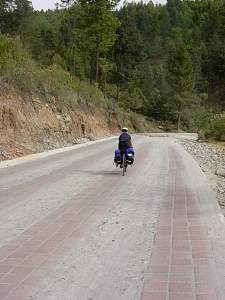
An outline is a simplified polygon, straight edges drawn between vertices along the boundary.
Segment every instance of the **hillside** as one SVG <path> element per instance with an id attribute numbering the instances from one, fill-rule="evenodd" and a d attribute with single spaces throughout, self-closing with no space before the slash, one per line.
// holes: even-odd
<path id="1" fill-rule="evenodd" d="M 118 9 L 118 1 L 102 0 L 88 1 L 59 0 L 55 10 L 35 12 L 30 0 L 1 0 L 0 5 L 0 67 L 1 147 L 2 157 L 8 157 L 74 143 L 83 138 L 91 138 L 116 133 L 125 123 L 133 131 L 143 131 L 152 126 L 150 120 L 162 126 L 182 130 L 199 132 L 201 137 L 224 140 L 225 124 L 224 112 L 225 104 L 224 92 L 225 80 L 225 3 L 221 0 L 190 1 L 186 0 L 168 0 L 166 5 L 156 5 L 152 3 L 126 3 Z"/>
<path id="2" fill-rule="evenodd" d="M 145 117 L 139 114 L 132 112 L 127 112 L 111 99 L 105 97 L 103 93 L 98 87 L 78 78 L 73 76 L 56 64 L 49 66 L 41 66 L 32 58 L 30 54 L 23 46 L 20 40 L 2 35 L 0 35 L 0 49 L 1 75 L 0 88 L 1 92 L 0 97 L 0 160 L 10 159 L 16 157 L 28 154 L 75 144 L 119 133 L 122 126 L 127 126 L 132 132 L 136 131 L 140 132 L 152 130 L 159 130 L 154 124 L 154 122 L 147 121 Z"/>
<path id="3" fill-rule="evenodd" d="M 48 102 L 43 102 L 39 95 L 26 95 L 24 98 L 14 90 L 6 90 L 0 97 L 0 161 L 29 154 L 76 144 L 87 141 L 118 134 L 123 123 L 129 127 L 131 131 L 160 131 L 153 123 L 145 120 L 143 116 L 120 112 L 118 113 L 99 107 L 87 105 L 78 105 L 72 109 L 68 106 L 59 109 L 55 96 L 48 98 Z"/>

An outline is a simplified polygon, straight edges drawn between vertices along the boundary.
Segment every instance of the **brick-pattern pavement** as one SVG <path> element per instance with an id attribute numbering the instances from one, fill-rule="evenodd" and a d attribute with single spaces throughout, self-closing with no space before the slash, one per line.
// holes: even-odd
<path id="1" fill-rule="evenodd" d="M 212 250 L 213 248 L 207 230 L 207 224 L 205 224 L 203 216 L 206 212 L 200 207 L 197 197 L 193 191 L 189 189 L 182 174 L 183 166 L 179 158 L 175 157 L 175 153 L 170 153 L 170 180 L 169 187 L 162 205 L 154 243 L 149 266 L 148 271 L 145 275 L 144 282 L 144 286 L 142 296 L 142 300 L 214 300 L 225 299 L 225 295 L 220 297 L 220 289 L 216 274 L 216 265 L 215 267 L 216 258 Z"/>
<path id="2" fill-rule="evenodd" d="M 66 251 L 74 247 L 83 234 L 92 224 L 93 219 L 102 219 L 113 204 L 111 195 L 116 192 L 120 185 L 123 185 L 122 177 L 119 170 L 117 176 L 114 175 L 102 177 L 91 185 L 64 205 L 60 207 L 22 233 L 17 239 L 0 248 L 0 300 L 28 300 L 32 293 L 33 288 L 38 286 L 38 283 L 42 280 L 46 270 L 50 270 L 53 265 L 58 264 L 65 256 Z M 130 167 L 128 171 L 130 175 L 138 169 L 142 169 L 148 156 L 149 148 L 140 150 L 140 157 L 138 167 L 133 171 Z M 78 165 L 82 164 L 78 161 Z"/>
<path id="3" fill-rule="evenodd" d="M 216 273 L 216 251 L 208 232 L 206 221 L 207 210 L 199 203 L 197 194 L 187 184 L 183 169 L 182 160 L 176 157 L 177 153 L 172 151 L 169 158 L 170 162 L 170 181 L 162 205 L 153 248 L 150 259 L 149 267 L 144 279 L 144 285 L 141 300 L 215 300 L 224 300 L 225 296 L 221 296 L 219 283 Z M 59 262 L 63 258 L 65 251 L 74 246 L 87 227 L 91 225 L 91 217 L 103 216 L 112 205 L 110 196 L 121 183 L 121 176 L 107 176 L 102 180 L 97 181 L 94 185 L 82 192 L 73 199 L 50 214 L 41 221 L 31 227 L 15 240 L 0 248 L 0 300 L 28 300 L 33 288 L 42 278 L 44 271 L 49 269 L 51 265 Z M 143 159 L 135 169 L 135 172 L 141 171 L 145 160 Z M 216 249 L 221 250 L 220 246 L 216 245 Z"/>
<path id="4" fill-rule="evenodd" d="M 57 171 L 53 170 L 38 177 L 33 179 L 29 180 L 29 185 L 27 181 L 23 183 L 15 185 L 17 186 L 1 190 L 0 207 L 1 210 L 5 209 L 19 203 L 20 201 L 29 200 L 30 196 L 31 195 L 36 192 L 42 187 L 43 188 L 48 186 L 51 184 L 59 182 L 63 178 L 67 176 L 72 176 L 74 173 L 74 169 L 80 169 L 89 168 L 90 160 L 94 161 L 99 158 L 99 152 L 94 151 L 96 152 L 89 154 L 88 158 L 84 155 L 83 159 L 76 160 L 69 165 L 62 166 L 57 168 Z M 21 174 L 28 169 L 30 163 L 24 164 L 14 167 L 7 169 L 1 169 L 1 176 L 9 176 L 16 172 L 18 168 Z M 38 168 L 46 164 L 46 158 L 32 162 L 32 166 L 29 168 L 33 169 Z M 59 161 L 62 154 L 59 154 L 52 157 L 50 161 L 52 163 Z M 110 149 L 111 151 L 111 146 L 108 142 L 104 144 L 104 149 L 107 153 Z M 72 150 L 72 154 L 67 152 L 67 159 L 69 159 L 71 155 L 76 156 Z M 89 148 L 85 148 L 81 150 L 85 153 Z"/>
<path id="5" fill-rule="evenodd" d="M 37 286 L 38 281 L 42 279 L 42 270 L 48 269 L 51 264 L 59 263 L 66 250 L 74 246 L 77 239 L 82 236 L 83 230 L 90 225 L 92 216 L 97 217 L 105 214 L 111 205 L 110 198 L 111 193 L 116 189 L 117 184 L 120 180 L 120 176 L 113 176 L 109 179 L 107 178 L 99 181 L 76 197 L 76 201 L 71 201 L 51 213 L 40 222 L 32 226 L 22 234 L 19 238 L 0 248 L 0 300 L 21 300 L 28 299 L 33 287 Z"/>

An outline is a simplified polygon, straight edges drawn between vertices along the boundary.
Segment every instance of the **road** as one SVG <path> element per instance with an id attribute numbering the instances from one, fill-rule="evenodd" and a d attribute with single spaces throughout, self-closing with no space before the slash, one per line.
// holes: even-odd
<path id="1" fill-rule="evenodd" d="M 128 169 L 128 175 L 122 178 L 121 171 L 112 165 L 112 157 L 116 142 L 115 138 L 81 148 L 43 157 L 0 169 L 0 300 L 117 300 L 206 299 L 225 299 L 224 281 L 225 275 L 224 256 L 225 237 L 224 232 L 224 219 L 213 195 L 210 191 L 206 179 L 197 164 L 173 138 L 163 137 L 133 136 L 137 156 L 135 166 Z"/>

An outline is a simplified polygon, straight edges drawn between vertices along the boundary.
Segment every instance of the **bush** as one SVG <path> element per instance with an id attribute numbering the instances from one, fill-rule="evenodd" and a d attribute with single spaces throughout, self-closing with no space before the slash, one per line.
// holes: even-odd
<path id="1" fill-rule="evenodd" d="M 225 117 L 221 118 L 218 118 L 214 120 L 211 124 L 209 132 L 207 133 L 207 137 L 210 138 L 212 138 L 219 141 L 225 141 Z"/>
<path id="2" fill-rule="evenodd" d="M 58 105 L 62 108 L 63 106 L 68 105 L 73 106 L 79 104 L 89 106 L 96 106 L 108 109 L 111 105 L 110 100 L 106 100 L 101 90 L 97 87 L 72 76 L 69 72 L 64 69 L 61 63 L 57 64 L 57 59 L 59 62 L 59 58 L 55 59 L 55 64 L 48 67 L 40 67 L 32 58 L 28 51 L 24 49 L 21 40 L 18 38 L 13 38 L 0 34 L 0 77 L 15 88 L 22 92 L 29 93 L 38 93 L 46 99 L 53 94 L 59 101 Z"/>
<path id="3" fill-rule="evenodd" d="M 42 67 L 35 62 L 28 51 L 24 48 L 20 39 L 9 37 L 0 33 L 0 81 L 6 82 L 21 93 L 26 94 L 36 94 L 46 101 L 52 97 L 53 95 L 56 100 L 57 109 L 62 110 L 66 107 L 71 107 L 82 106 L 89 109 L 99 107 L 110 113 L 115 112 L 119 126 L 128 126 L 140 132 L 144 130 L 144 119 L 135 113 L 126 113 L 121 108 L 123 101 L 120 106 L 115 100 L 117 90 L 115 86 L 105 85 L 105 92 L 108 96 L 107 99 L 97 85 L 92 85 L 85 81 L 80 80 L 64 69 L 62 59 L 58 56 L 54 57 L 54 64 L 46 67 Z M 130 103 L 129 95 L 127 93 L 126 98 L 127 103 Z M 127 109 L 126 104 L 124 107 Z"/>
<path id="4" fill-rule="evenodd" d="M 0 75 L 4 80 L 22 90 L 30 91 L 31 89 L 35 88 L 35 80 L 34 75 L 37 68 L 36 64 L 31 58 L 27 51 L 22 47 L 22 44 L 19 38 L 10 38 L 4 35 L 0 34 Z"/>
<path id="5" fill-rule="evenodd" d="M 131 114 L 130 112 L 130 116 L 131 122 L 135 131 L 140 133 L 145 131 L 145 121 L 143 117 L 143 116 L 140 115 L 132 112 Z"/>

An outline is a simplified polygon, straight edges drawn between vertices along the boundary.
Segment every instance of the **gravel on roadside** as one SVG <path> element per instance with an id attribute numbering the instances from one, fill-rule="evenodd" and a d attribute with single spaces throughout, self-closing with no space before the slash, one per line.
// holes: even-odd
<path id="1" fill-rule="evenodd" d="M 211 185 L 212 189 L 216 192 L 218 202 L 225 215 L 225 144 L 221 143 L 216 143 L 204 142 L 189 140 L 179 140 L 179 142 L 196 160 L 199 164 L 202 170 L 207 176 Z"/>

